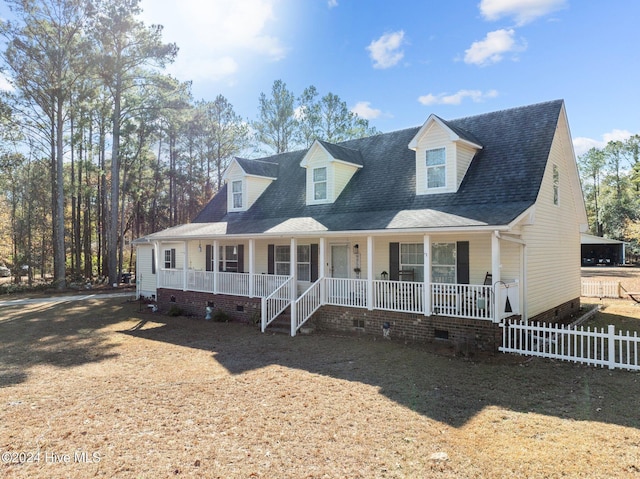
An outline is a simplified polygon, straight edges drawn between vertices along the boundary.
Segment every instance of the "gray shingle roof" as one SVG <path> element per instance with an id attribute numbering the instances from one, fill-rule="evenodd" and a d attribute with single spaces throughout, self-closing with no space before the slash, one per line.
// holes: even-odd
<path id="1" fill-rule="evenodd" d="M 245 172 L 245 174 L 270 178 L 276 178 L 278 174 L 278 163 L 268 162 L 263 160 L 247 159 L 236 157 L 235 159 Z"/>
<path id="2" fill-rule="evenodd" d="M 549 102 L 479 115 L 445 122 L 459 135 L 483 146 L 474 158 L 457 192 L 432 195 L 415 195 L 415 152 L 407 148 L 420 127 L 339 143 L 340 151 L 359 151 L 363 167 L 356 172 L 334 204 L 306 206 L 305 201 L 305 169 L 299 165 L 307 150 L 286 153 L 265 158 L 260 161 L 279 165 L 278 177 L 247 212 L 226 213 L 226 188 L 222 189 L 193 221 L 197 223 L 226 222 L 226 234 L 251 234 L 269 232 L 291 232 L 378 230 L 404 228 L 432 228 L 507 225 L 536 202 L 563 101 L 558 100 Z"/>
<path id="3" fill-rule="evenodd" d="M 318 140 L 318 141 L 329 153 L 333 158 L 357 165 L 362 166 L 363 164 L 363 159 L 361 154 L 359 150 L 355 149 L 349 148 L 335 144 L 329 143 L 324 141 Z"/>

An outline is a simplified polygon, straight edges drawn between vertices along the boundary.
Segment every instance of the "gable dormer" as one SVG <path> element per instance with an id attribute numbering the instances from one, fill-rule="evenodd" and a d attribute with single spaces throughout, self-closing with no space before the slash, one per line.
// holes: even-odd
<path id="1" fill-rule="evenodd" d="M 432 114 L 407 146 L 416 152 L 416 195 L 427 194 L 450 193 L 457 191 L 475 154 L 482 149 L 482 145 L 470 134 L 450 123 Z"/>
<path id="2" fill-rule="evenodd" d="M 339 196 L 352 177 L 363 165 L 362 157 L 360 151 L 321 141 L 316 139 L 301 161 L 300 166 L 306 169 L 306 205 L 312 205 L 333 203 Z"/>
<path id="3" fill-rule="evenodd" d="M 223 174 L 223 179 L 227 184 L 227 211 L 232 212 L 238 212 L 248 210 L 272 182 L 277 178 L 278 164 L 264 161 L 239 158 L 234 158 Z"/>

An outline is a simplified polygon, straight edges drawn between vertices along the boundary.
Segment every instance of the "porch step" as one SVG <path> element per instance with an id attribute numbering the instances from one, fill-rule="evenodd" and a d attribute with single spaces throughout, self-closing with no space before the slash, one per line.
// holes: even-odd
<path id="1" fill-rule="evenodd" d="M 291 318 L 288 313 L 284 313 L 279 316 L 272 322 L 268 325 L 265 331 L 267 333 L 281 334 L 285 334 L 290 335 L 291 331 Z"/>

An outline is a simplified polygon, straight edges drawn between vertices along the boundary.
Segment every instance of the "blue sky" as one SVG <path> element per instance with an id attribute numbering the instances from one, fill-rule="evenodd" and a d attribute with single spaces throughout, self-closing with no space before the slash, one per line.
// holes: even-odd
<path id="1" fill-rule="evenodd" d="M 493 0 L 418 1 L 386 0 L 142 0 L 144 22 L 164 25 L 164 40 L 177 43 L 180 49 L 177 61 L 167 70 L 181 80 L 192 80 L 194 99 L 213 100 L 218 93 L 224 95 L 244 119 L 255 120 L 260 92 L 269 93 L 274 80 L 282 79 L 297 96 L 309 85 L 315 85 L 322 95 L 332 91 L 380 131 L 386 132 L 422 124 L 431 113 L 450 119 L 560 98 L 565 100 L 577 155 L 592 146 L 603 146 L 608 140 L 625 138 L 640 131 L 640 2 L 636 0 Z"/>
<path id="2" fill-rule="evenodd" d="M 176 42 L 181 49 L 178 60 L 169 71 L 182 80 L 192 79 L 195 98 L 213 99 L 218 93 L 224 95 L 244 118 L 255 119 L 260 91 L 268 94 L 274 80 L 281 78 L 296 95 L 307 86 L 315 85 L 321 94 L 333 92 L 383 132 L 421 125 L 431 113 L 449 119 L 560 98 L 565 100 L 577 154 L 612 139 L 621 139 L 640 132 L 640 4 L 635 0 L 458 0 L 454 1 L 326 0 L 142 0 L 145 21 L 165 25 L 164 39 Z"/>

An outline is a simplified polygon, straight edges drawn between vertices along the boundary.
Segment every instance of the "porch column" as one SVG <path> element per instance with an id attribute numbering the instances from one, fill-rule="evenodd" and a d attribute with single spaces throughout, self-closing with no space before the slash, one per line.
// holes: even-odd
<path id="1" fill-rule="evenodd" d="M 249 297 L 252 298 L 254 297 L 254 290 L 255 258 L 255 239 L 250 239 L 249 242 Z"/>
<path id="2" fill-rule="evenodd" d="M 160 279 L 161 274 L 163 274 L 160 269 L 159 254 L 159 248 L 160 246 L 158 242 L 153 242 L 154 253 L 153 257 L 154 265 L 153 265 L 155 272 L 156 287 L 155 289 L 156 296 L 156 300 L 158 296 L 158 290 L 161 284 Z"/>
<path id="3" fill-rule="evenodd" d="M 431 254 L 430 256 L 431 248 L 431 244 L 430 235 L 424 235 L 423 241 L 424 261 L 424 272 L 423 295 L 423 307 L 425 316 L 431 316 L 432 312 L 431 291 Z"/>
<path id="4" fill-rule="evenodd" d="M 290 276 L 292 280 L 290 295 L 291 305 L 290 303 L 291 317 L 291 336 L 295 336 L 296 332 L 296 308 L 295 302 L 297 298 L 297 242 L 296 238 L 291 238 L 290 249 Z"/>
<path id="5" fill-rule="evenodd" d="M 319 241 L 319 255 L 318 276 L 321 281 L 320 286 L 320 304 L 326 304 L 326 282 L 325 278 L 326 272 L 326 238 L 321 237 Z"/>
<path id="6" fill-rule="evenodd" d="M 188 265 L 188 241 L 184 241 L 183 263 L 183 291 L 187 291 Z"/>
<path id="7" fill-rule="evenodd" d="M 501 267 L 500 260 L 500 247 L 499 232 L 495 231 L 491 238 L 492 269 L 492 285 L 494 293 L 494 314 L 493 321 L 496 322 L 500 321 L 501 311 L 500 288 L 499 283 L 501 280 L 500 271 Z"/>
<path id="8" fill-rule="evenodd" d="M 374 239 L 372 236 L 368 236 L 367 239 L 367 306 L 368 310 L 373 310 L 374 302 L 373 286 L 374 272 Z"/>
<path id="9" fill-rule="evenodd" d="M 218 294 L 218 286 L 219 252 L 219 244 L 218 240 L 213 240 L 213 263 L 212 267 L 213 277 L 213 294 Z"/>

